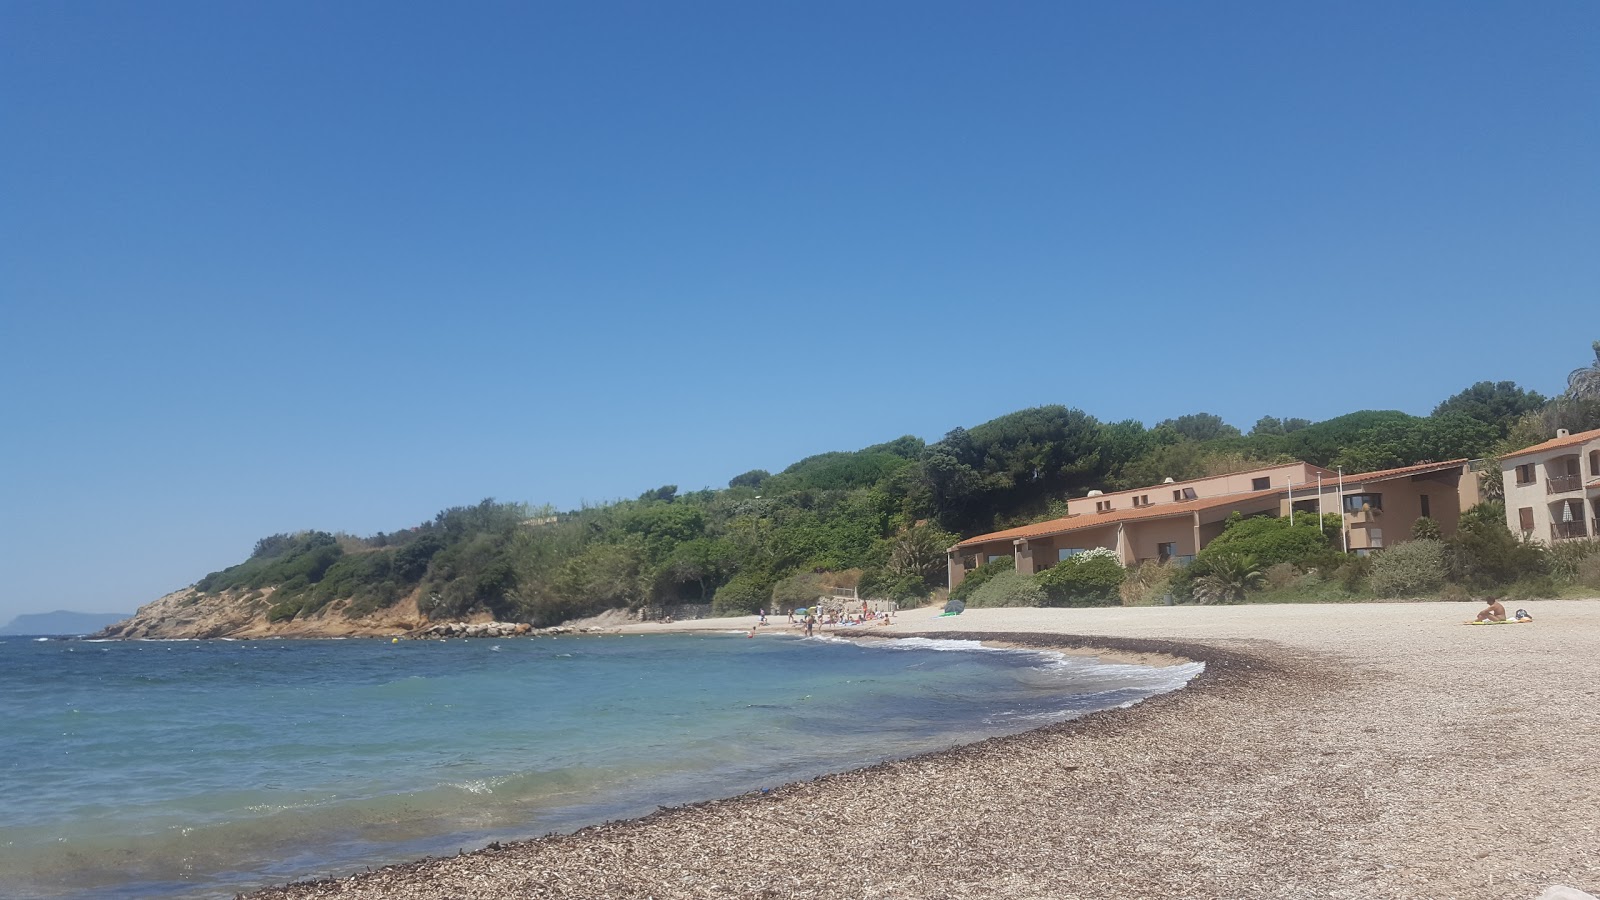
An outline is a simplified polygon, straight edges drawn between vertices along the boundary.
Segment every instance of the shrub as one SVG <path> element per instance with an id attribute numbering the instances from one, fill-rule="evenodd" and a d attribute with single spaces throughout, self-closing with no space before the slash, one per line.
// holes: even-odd
<path id="1" fill-rule="evenodd" d="M 1593 554 L 1578 564 L 1573 580 L 1577 583 L 1585 587 L 1600 589 L 1600 554 Z"/>
<path id="2" fill-rule="evenodd" d="M 1491 588 L 1511 583 L 1526 577 L 1536 577 L 1549 572 L 1550 555 L 1544 545 L 1525 537 L 1519 538 L 1512 535 L 1503 520 L 1484 515 L 1470 517 L 1463 513 L 1460 530 L 1452 540 L 1452 573 L 1458 579 L 1480 587 Z M 1481 503 L 1468 511 L 1473 512 L 1495 504 Z"/>
<path id="3" fill-rule="evenodd" d="M 967 605 L 974 607 L 1032 607 L 1044 605 L 1047 598 L 1045 591 L 1033 578 L 1015 571 L 1001 572 L 985 581 L 967 600 Z"/>
<path id="4" fill-rule="evenodd" d="M 1299 579 L 1301 571 L 1292 563 L 1278 563 L 1268 567 L 1262 574 L 1268 587 L 1275 590 L 1280 590 L 1288 587 Z"/>
<path id="5" fill-rule="evenodd" d="M 1506 589 L 1506 598 L 1515 601 L 1555 598 L 1558 594 L 1558 589 L 1550 575 L 1535 575 L 1519 579 Z"/>
<path id="6" fill-rule="evenodd" d="M 735 576 L 727 583 L 717 589 L 712 601 L 713 614 L 719 616 L 743 615 L 753 613 L 769 600 L 770 587 L 742 573 Z"/>
<path id="7" fill-rule="evenodd" d="M 1340 584 L 1344 590 L 1350 593 L 1360 593 L 1365 587 L 1371 566 L 1370 557 L 1350 556 L 1334 571 L 1333 576 Z"/>
<path id="8" fill-rule="evenodd" d="M 812 606 L 820 596 L 829 593 L 829 586 L 824 583 L 824 576 L 811 572 L 801 572 L 789 576 L 781 580 L 771 589 L 771 612 L 786 612 L 795 608 Z"/>
<path id="9" fill-rule="evenodd" d="M 1550 548 L 1550 570 L 1553 575 L 1575 581 L 1585 561 L 1600 554 L 1600 540 L 1562 541 Z"/>
<path id="10" fill-rule="evenodd" d="M 1213 557 L 1209 562 L 1206 574 L 1196 577 L 1193 587 L 1194 600 L 1202 604 L 1242 602 L 1248 591 L 1259 586 L 1263 578 L 1255 559 L 1247 554 L 1221 554 Z"/>
<path id="11" fill-rule="evenodd" d="M 1448 569 L 1447 546 L 1439 540 L 1419 539 L 1397 545 L 1371 557 L 1369 580 L 1372 590 L 1380 597 L 1409 597 L 1432 593 L 1444 583 Z"/>
<path id="12" fill-rule="evenodd" d="M 1118 590 L 1126 577 L 1126 573 L 1115 551 L 1099 548 L 1067 558 L 1035 577 L 1036 582 L 1045 592 L 1047 605 L 1060 607 L 1112 605 L 1119 600 Z"/>
<path id="13" fill-rule="evenodd" d="M 1287 518 L 1256 517 L 1243 518 L 1234 514 L 1222 533 L 1197 554 L 1196 563 L 1203 567 L 1200 574 L 1209 574 L 1209 561 L 1225 556 L 1250 555 L 1260 566 L 1267 567 L 1280 563 L 1289 563 L 1304 566 L 1315 564 L 1327 556 L 1339 534 L 1338 527 L 1324 528 L 1315 514 L 1297 515 L 1293 526 Z M 1330 520 L 1339 518 L 1331 515 Z"/>
<path id="14" fill-rule="evenodd" d="M 1158 602 L 1171 592 L 1174 579 L 1180 568 L 1176 563 L 1147 561 L 1127 570 L 1119 591 L 1123 605 L 1150 605 Z"/>
<path id="15" fill-rule="evenodd" d="M 1427 516 L 1418 518 L 1413 524 L 1411 532 L 1413 540 L 1440 540 L 1442 532 L 1438 522 Z"/>
<path id="16" fill-rule="evenodd" d="M 287 601 L 275 604 L 268 609 L 267 616 L 268 622 L 275 623 L 292 619 L 300 612 L 300 604 L 296 601 Z"/>
<path id="17" fill-rule="evenodd" d="M 1015 570 L 1015 557 L 1006 555 L 976 567 L 966 575 L 962 582 L 953 589 L 950 594 L 951 599 L 965 600 L 988 580 L 1003 572 Z"/>
<path id="18" fill-rule="evenodd" d="M 864 598 L 889 599 L 900 603 L 913 602 L 920 602 L 928 597 L 931 592 L 922 577 L 913 574 L 896 575 L 883 568 L 867 569 L 862 575 L 858 584 L 858 595 Z"/>

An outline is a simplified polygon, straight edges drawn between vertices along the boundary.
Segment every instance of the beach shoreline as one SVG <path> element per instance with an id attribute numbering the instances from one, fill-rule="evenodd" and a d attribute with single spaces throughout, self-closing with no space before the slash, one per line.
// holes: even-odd
<path id="1" fill-rule="evenodd" d="M 1600 889 L 1600 793 L 1591 774 L 1599 769 L 1600 600 L 1529 602 L 1535 625 L 1511 628 L 1460 627 L 1472 611 L 1450 603 L 972 611 L 938 620 L 928 610 L 908 611 L 873 635 L 971 639 L 1117 659 L 1192 659 L 1207 664 L 1189 687 L 1122 708 L 1026 732 L 786 785 L 765 793 L 664 809 L 650 816 L 357 875 L 263 890 L 254 898 L 555 897 L 1533 897 L 1551 884 Z M 623 632 L 735 630 L 746 620 L 704 620 L 667 626 L 632 625 Z"/>

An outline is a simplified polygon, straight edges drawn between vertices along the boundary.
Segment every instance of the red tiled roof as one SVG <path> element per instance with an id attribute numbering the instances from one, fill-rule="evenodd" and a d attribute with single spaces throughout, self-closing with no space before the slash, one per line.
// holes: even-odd
<path id="1" fill-rule="evenodd" d="M 972 537 L 959 542 L 956 546 L 962 547 L 1004 540 L 1029 539 L 1101 527 L 1110 524 L 1190 515 L 1192 513 L 1285 494 L 1284 487 L 1261 491 L 1238 493 L 1188 501 L 1159 503 L 1154 505 L 1101 513 L 1075 515 Z"/>
<path id="2" fill-rule="evenodd" d="M 1291 462 L 1274 463 L 1215 475 L 1200 476 L 1179 481 L 1168 481 L 1157 484 L 1114 491 L 1104 491 L 1105 496 L 1118 496 L 1126 494 L 1134 494 L 1142 491 L 1181 488 L 1185 486 L 1222 478 L 1249 476 L 1259 472 L 1269 471 L 1301 465 L 1310 470 L 1313 476 L 1320 471 L 1328 477 L 1336 476 L 1336 471 L 1296 460 Z M 1088 497 L 1069 498 L 1071 502 L 1080 502 Z"/>
<path id="3" fill-rule="evenodd" d="M 1182 516 L 1201 510 L 1209 510 L 1268 497 L 1286 495 L 1290 489 L 1284 486 L 1266 490 L 1222 495 L 1186 501 L 1157 503 L 1153 505 L 1093 514 L 1079 514 L 976 536 L 961 541 L 955 546 L 962 547 L 1005 540 L 1030 539 L 1090 529 L 1110 524 Z M 1445 470 L 1466 465 L 1470 460 L 1460 459 L 1443 462 L 1425 463 L 1385 470 L 1344 475 L 1344 489 L 1349 490 L 1353 486 Z M 1314 482 L 1294 486 L 1293 492 L 1316 494 Z M 1333 480 L 1324 479 L 1323 491 L 1337 490 L 1338 484 L 1336 476 Z"/>
<path id="4" fill-rule="evenodd" d="M 1388 480 L 1395 478 L 1429 473 L 1463 466 L 1471 461 L 1464 458 L 1450 461 L 1431 463 L 1423 463 L 1409 466 L 1363 473 L 1344 474 L 1344 487 L 1348 490 L 1352 482 L 1357 484 Z M 1329 485 L 1325 478 L 1324 483 L 1325 490 Z M 1333 485 L 1338 485 L 1336 480 Z"/>
<path id="5" fill-rule="evenodd" d="M 1549 440 L 1514 452 L 1503 454 L 1502 459 L 1581 444 L 1594 439 L 1600 439 L 1600 429 L 1595 429 Z"/>

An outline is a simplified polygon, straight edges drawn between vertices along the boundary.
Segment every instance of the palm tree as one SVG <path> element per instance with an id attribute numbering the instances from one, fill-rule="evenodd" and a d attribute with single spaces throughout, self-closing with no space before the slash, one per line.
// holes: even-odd
<path id="1" fill-rule="evenodd" d="M 1258 570 L 1255 558 L 1248 554 L 1233 554 L 1220 556 L 1209 561 L 1209 573 L 1196 579 L 1193 588 L 1194 597 L 1202 605 L 1243 601 L 1247 591 L 1258 586 L 1265 576 Z"/>
<path id="2" fill-rule="evenodd" d="M 1595 363 L 1575 370 L 1569 374 L 1567 395 L 1573 400 L 1600 400 L 1600 341 L 1595 341 L 1592 346 L 1596 357 Z"/>

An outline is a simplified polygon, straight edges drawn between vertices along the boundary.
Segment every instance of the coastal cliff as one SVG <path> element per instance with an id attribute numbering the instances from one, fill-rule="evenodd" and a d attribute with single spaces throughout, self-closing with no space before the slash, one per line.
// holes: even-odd
<path id="1" fill-rule="evenodd" d="M 347 601 L 335 601 L 312 613 L 281 621 L 271 621 L 273 587 L 253 591 L 233 590 L 207 594 L 191 587 L 168 594 L 139 608 L 130 618 L 107 627 L 93 637 L 113 639 L 142 639 L 382 636 L 403 634 L 428 624 L 428 618 L 419 612 L 414 594 L 393 605 L 354 617 L 346 616 Z"/>

